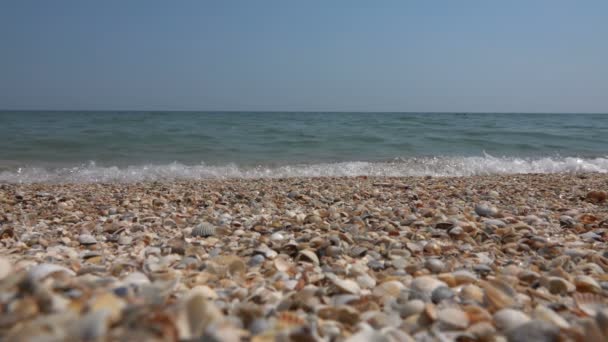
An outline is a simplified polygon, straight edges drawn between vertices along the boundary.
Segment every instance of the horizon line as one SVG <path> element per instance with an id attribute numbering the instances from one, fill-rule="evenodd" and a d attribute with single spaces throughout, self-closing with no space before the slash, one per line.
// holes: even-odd
<path id="1" fill-rule="evenodd" d="M 144 109 L 6 109 L 0 108 L 0 112 L 170 112 L 193 113 L 197 112 L 204 113 L 312 113 L 334 113 L 338 114 L 343 113 L 375 113 L 380 114 L 384 113 L 389 114 L 391 113 L 396 114 L 608 114 L 608 112 L 582 112 L 558 111 L 554 112 L 540 111 L 449 111 L 362 111 L 358 110 L 354 111 L 342 110 L 220 110 L 184 109 L 156 109 L 152 110 Z"/>

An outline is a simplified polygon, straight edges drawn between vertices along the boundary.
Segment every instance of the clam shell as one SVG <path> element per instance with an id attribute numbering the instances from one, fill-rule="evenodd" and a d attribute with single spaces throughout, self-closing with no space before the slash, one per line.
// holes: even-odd
<path id="1" fill-rule="evenodd" d="M 542 320 L 553 324 L 557 326 L 562 329 L 570 329 L 570 324 L 566 320 L 554 311 L 542 305 L 538 305 L 533 312 L 532 316 L 536 319 Z"/>
<path id="2" fill-rule="evenodd" d="M 584 293 L 575 293 L 573 297 L 577 306 L 581 311 L 590 316 L 595 316 L 599 311 L 607 308 L 608 304 L 605 299 L 601 296 L 596 294 Z"/>
<path id="3" fill-rule="evenodd" d="M 310 262 L 318 266 L 320 262 L 315 252 L 311 250 L 303 250 L 299 252 L 298 259 L 300 261 Z"/>
<path id="4" fill-rule="evenodd" d="M 357 282 L 354 281 L 350 279 L 342 279 L 336 276 L 330 276 L 332 277 L 328 277 L 332 283 L 336 286 L 337 289 L 339 289 L 341 293 L 346 293 L 358 295 L 361 293 L 361 289 Z"/>
<path id="5" fill-rule="evenodd" d="M 3 257 L 0 257 L 0 280 L 4 279 L 6 277 L 12 273 L 12 269 L 13 269 L 12 265 L 9 260 Z"/>
<path id="6" fill-rule="evenodd" d="M 200 224 L 193 228 L 191 234 L 192 237 L 209 237 L 215 235 L 216 231 L 216 227 L 211 224 L 207 223 L 200 223 Z"/>
<path id="7" fill-rule="evenodd" d="M 65 267 L 59 265 L 46 263 L 44 264 L 40 264 L 35 266 L 29 270 L 28 275 L 32 280 L 37 281 L 41 280 L 51 275 L 56 274 L 65 274 L 69 276 L 75 276 L 76 274 L 75 272 Z"/>
<path id="8" fill-rule="evenodd" d="M 97 241 L 95 237 L 89 234 L 81 234 L 80 236 L 79 234 L 78 240 L 81 245 L 93 245 L 97 243 Z"/>
<path id="9" fill-rule="evenodd" d="M 447 308 L 440 310 L 437 314 L 437 319 L 441 325 L 446 327 L 448 329 L 458 329 L 462 330 L 467 328 L 469 324 L 469 319 L 465 312 L 457 308 Z"/>
<path id="10" fill-rule="evenodd" d="M 521 311 L 507 308 L 508 309 L 502 309 L 495 313 L 493 317 L 497 328 L 502 331 L 507 331 L 518 327 L 530 321 L 530 317 Z"/>
<path id="11" fill-rule="evenodd" d="M 395 280 L 391 280 L 382 283 L 378 285 L 373 289 L 372 294 L 375 296 L 385 298 L 395 298 L 399 296 L 401 292 L 405 288 L 404 284 L 399 281 Z"/>
<path id="12" fill-rule="evenodd" d="M 597 293 L 601 292 L 602 288 L 596 280 L 589 276 L 583 275 L 579 275 L 574 278 L 574 285 L 576 286 L 576 290 L 580 292 L 588 292 Z"/>
<path id="13" fill-rule="evenodd" d="M 211 324 L 221 321 L 223 318 L 222 312 L 215 307 L 212 302 L 208 301 L 207 297 L 207 293 L 199 288 L 193 288 L 186 296 L 186 298 L 183 304 L 184 307 L 185 321 L 181 321 L 186 324 L 188 328 L 186 335 L 194 337 L 197 336 L 201 336 Z M 182 336 L 183 338 L 187 336 Z"/>

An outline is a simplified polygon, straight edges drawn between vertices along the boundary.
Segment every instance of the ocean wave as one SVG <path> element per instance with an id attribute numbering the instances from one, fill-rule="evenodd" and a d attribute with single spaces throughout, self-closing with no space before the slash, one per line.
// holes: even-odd
<path id="1" fill-rule="evenodd" d="M 253 179 L 258 178 L 317 177 L 372 176 L 400 177 L 405 176 L 469 176 L 478 175 L 577 172 L 608 172 L 608 157 L 588 158 L 566 157 L 522 158 L 484 156 L 474 157 L 431 157 L 401 158 L 388 162 L 365 162 L 361 161 L 311 164 L 297 164 L 271 167 L 267 166 L 244 167 L 233 164 L 217 166 L 203 164 L 195 165 L 186 165 L 178 163 L 159 165 L 142 165 L 123 167 L 110 166 L 112 167 L 98 166 L 94 163 L 79 166 L 59 168 L 25 167 L 0 172 L 0 182 L 11 183 L 96 183 L 119 182 L 130 183 L 147 181 L 239 178 Z"/>

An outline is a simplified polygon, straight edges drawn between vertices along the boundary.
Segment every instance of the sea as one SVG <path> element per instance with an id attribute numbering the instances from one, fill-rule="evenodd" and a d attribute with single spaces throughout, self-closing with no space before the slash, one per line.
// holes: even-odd
<path id="1" fill-rule="evenodd" d="M 130 182 L 198 179 L 371 176 L 460 176 L 506 174 L 573 172 L 608 172 L 608 114 L 448 113 L 213 112 L 83 111 L 0 111 L 0 183 L 35 183 Z"/>

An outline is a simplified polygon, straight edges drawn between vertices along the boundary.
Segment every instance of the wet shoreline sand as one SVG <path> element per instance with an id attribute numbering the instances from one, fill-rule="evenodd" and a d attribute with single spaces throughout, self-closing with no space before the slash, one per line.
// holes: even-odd
<path id="1" fill-rule="evenodd" d="M 113 340 L 189 340 L 200 336 L 222 340 L 339 340 L 362 341 L 411 340 L 516 341 L 524 337 L 535 341 L 607 339 L 608 251 L 605 232 L 608 228 L 608 174 L 561 174 L 501 175 L 448 178 L 430 177 L 379 178 L 372 177 L 328 178 L 249 179 L 156 182 L 125 184 L 0 184 L 0 335 L 16 340 L 47 336 L 40 340 L 66 339 Z"/>

